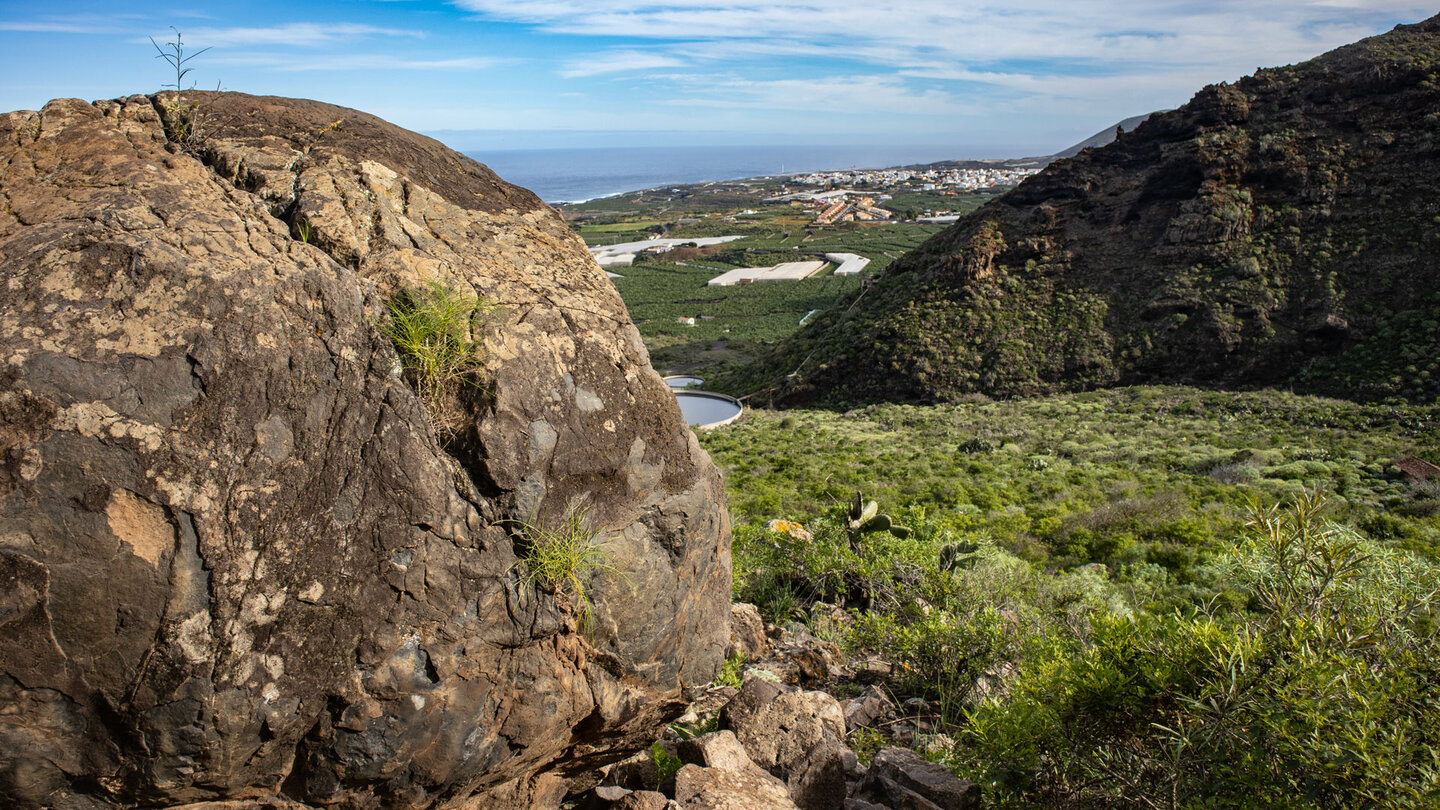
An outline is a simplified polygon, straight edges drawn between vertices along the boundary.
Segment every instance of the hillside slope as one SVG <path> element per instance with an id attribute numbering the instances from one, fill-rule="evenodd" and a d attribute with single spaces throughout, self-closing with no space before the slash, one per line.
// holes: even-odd
<path id="1" fill-rule="evenodd" d="M 1113 127 L 1106 128 L 1083 140 L 1053 155 L 1054 158 L 1074 157 L 1086 148 L 1096 148 L 1105 146 L 1115 141 L 1117 128 L 1124 132 L 1132 131 L 1155 113 L 1146 113 L 1123 119 Z"/>
<path id="2" fill-rule="evenodd" d="M 884 278 L 783 346 L 759 375 L 738 385 L 782 402 L 945 401 L 973 392 L 1009 396 L 1148 382 L 1233 386 L 1285 385 L 1357 398 L 1432 398 L 1440 393 L 1440 151 L 1440 16 L 1344 47 L 1308 62 L 1205 88 L 1180 109 L 1156 115 L 1109 146 L 1062 160 L 927 242 L 892 266 Z"/>

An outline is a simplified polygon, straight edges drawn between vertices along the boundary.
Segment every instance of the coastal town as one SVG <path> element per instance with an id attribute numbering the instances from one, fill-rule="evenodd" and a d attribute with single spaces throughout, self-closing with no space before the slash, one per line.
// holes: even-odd
<path id="1" fill-rule="evenodd" d="M 1034 174 L 1043 159 L 1009 161 L 957 161 L 919 166 L 824 171 L 660 187 L 559 207 L 573 227 L 585 239 L 596 262 L 619 289 L 643 334 L 664 342 L 690 332 L 684 340 L 717 340 L 716 358 L 727 357 L 746 342 L 789 333 L 880 272 L 897 257 L 968 212 Z"/>
<path id="2" fill-rule="evenodd" d="M 969 208 L 959 201 L 1004 192 L 1039 171 L 1048 161 L 1042 158 L 1006 160 L 945 161 L 941 163 L 881 168 L 853 168 L 768 176 L 648 189 L 559 207 L 568 220 L 580 222 L 629 217 L 644 211 L 686 212 L 674 223 L 681 226 L 697 222 L 697 216 L 723 212 L 730 222 L 741 222 L 764 215 L 760 212 L 784 207 L 819 226 L 858 223 L 882 224 L 902 221 L 949 222 Z"/>
<path id="3" fill-rule="evenodd" d="M 926 191 L 947 189 L 971 191 L 1015 185 L 1038 171 L 1038 167 L 1017 167 L 999 165 L 985 168 L 913 168 L 909 167 L 816 172 L 792 177 L 792 182 L 830 187 L 841 186 L 858 186 L 889 189 L 904 186 Z"/>

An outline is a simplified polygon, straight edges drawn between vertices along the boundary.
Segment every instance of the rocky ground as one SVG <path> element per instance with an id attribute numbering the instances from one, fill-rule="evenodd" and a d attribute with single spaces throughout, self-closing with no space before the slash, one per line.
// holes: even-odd
<path id="1" fill-rule="evenodd" d="M 879 660 L 847 660 L 835 644 L 816 638 L 801 624 L 786 628 L 763 624 L 754 606 L 738 603 L 732 607 L 732 659 L 752 662 L 736 675 L 742 686 L 715 686 L 707 691 L 652 749 L 590 774 L 599 783 L 586 790 L 587 782 L 555 783 L 549 800 L 557 805 L 568 792 L 573 806 L 582 810 L 667 810 L 711 808 L 730 810 L 882 810 L 962 810 L 979 806 L 980 788 L 926 759 L 913 748 L 888 745 L 865 751 L 866 764 L 847 742 L 853 739 L 887 740 L 939 751 L 949 740 L 932 733 L 924 701 L 899 706 L 874 682 L 889 666 Z M 831 692 L 855 694 L 839 700 Z"/>

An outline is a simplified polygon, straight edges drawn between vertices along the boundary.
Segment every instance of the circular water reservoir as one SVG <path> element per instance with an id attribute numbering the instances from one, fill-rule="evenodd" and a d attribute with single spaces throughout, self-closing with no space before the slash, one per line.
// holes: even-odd
<path id="1" fill-rule="evenodd" d="M 743 411 L 743 405 L 734 398 L 721 394 L 698 391 L 676 390 L 675 395 L 684 417 L 689 425 L 700 428 L 710 428 L 730 423 L 739 417 Z"/>
<path id="2" fill-rule="evenodd" d="M 682 389 L 697 386 L 704 382 L 703 378 L 688 376 L 670 376 L 663 379 L 672 388 Z"/>

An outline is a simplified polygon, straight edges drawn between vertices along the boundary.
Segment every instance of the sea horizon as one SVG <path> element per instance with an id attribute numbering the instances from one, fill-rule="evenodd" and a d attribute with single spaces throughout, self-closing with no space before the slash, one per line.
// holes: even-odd
<path id="1" fill-rule="evenodd" d="M 953 160 L 988 159 L 995 156 L 976 154 L 974 148 L 942 145 L 784 145 L 766 146 L 627 146 L 578 148 L 466 150 L 465 154 L 487 165 L 505 181 L 529 189 L 549 204 L 576 203 L 671 185 L 681 185 L 832 170 L 878 168 Z"/>

